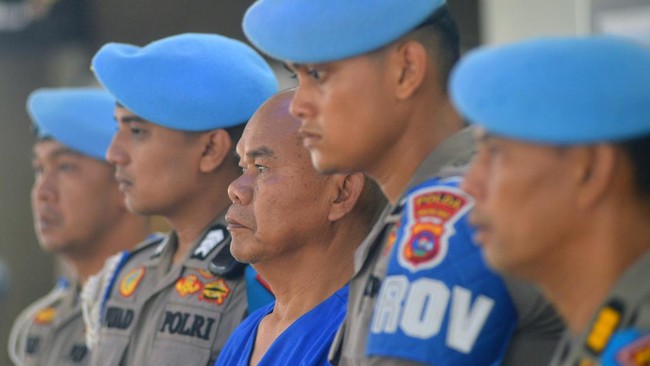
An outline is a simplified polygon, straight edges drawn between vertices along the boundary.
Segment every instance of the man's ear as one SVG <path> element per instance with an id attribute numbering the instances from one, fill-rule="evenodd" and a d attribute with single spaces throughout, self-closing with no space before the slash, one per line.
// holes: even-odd
<path id="1" fill-rule="evenodd" d="M 207 132 L 205 137 L 201 139 L 203 145 L 203 149 L 199 164 L 199 168 L 202 173 L 209 173 L 218 169 L 231 151 L 232 143 L 229 133 L 222 129 L 218 129 Z"/>
<path id="2" fill-rule="evenodd" d="M 589 209 L 604 197 L 616 178 L 617 165 L 621 163 L 620 156 L 614 146 L 606 144 L 584 147 L 585 151 L 583 160 L 577 174 L 580 187 L 578 193 L 577 202 L 580 208 L 585 209 Z"/>
<path id="3" fill-rule="evenodd" d="M 355 174 L 343 175 L 338 175 L 334 177 L 337 191 L 334 199 L 330 206 L 330 211 L 328 217 L 329 221 L 337 221 L 349 213 L 353 209 L 359 198 L 363 189 L 365 181 L 365 176 L 361 173 L 353 173 Z"/>
<path id="4" fill-rule="evenodd" d="M 398 46 L 391 57 L 392 67 L 396 67 L 397 71 L 396 76 L 398 76 L 395 93 L 398 99 L 402 100 L 410 98 L 418 89 L 422 84 L 426 76 L 429 60 L 428 54 L 424 46 L 420 43 L 413 40 L 409 40 Z"/>

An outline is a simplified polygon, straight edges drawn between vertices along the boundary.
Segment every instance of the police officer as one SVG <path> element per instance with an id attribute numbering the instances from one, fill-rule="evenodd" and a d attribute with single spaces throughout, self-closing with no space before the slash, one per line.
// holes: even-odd
<path id="1" fill-rule="evenodd" d="M 275 302 L 251 314 L 237 329 L 230 338 L 218 360 L 218 365 L 327 365 L 327 355 L 335 334 L 345 315 L 348 289 L 347 284 L 352 275 L 354 251 L 368 232 L 385 201 L 378 187 L 360 173 L 325 176 L 318 174 L 311 164 L 309 152 L 303 147 L 298 131 L 301 122 L 289 114 L 288 106 L 293 96 L 293 90 L 273 96 L 252 117 L 237 145 L 243 174 L 228 186 L 232 203 L 227 215 L 228 229 L 233 237 L 231 251 L 237 259 L 251 264 L 267 280 L 277 297 Z"/>
<path id="2" fill-rule="evenodd" d="M 114 177 L 115 169 L 103 159 L 113 134 L 112 111 L 115 101 L 107 92 L 94 88 L 69 88 L 65 89 L 38 89 L 29 96 L 27 108 L 37 130 L 37 140 L 33 149 L 33 164 L 35 179 L 31 196 L 35 230 L 41 246 L 46 252 L 54 254 L 70 267 L 75 276 L 68 279 L 61 279 L 54 290 L 28 307 L 16 320 L 10 336 L 9 353 L 13 362 L 18 365 L 87 365 L 90 359 L 85 343 L 84 326 L 80 304 L 80 287 L 85 284 L 89 276 L 99 271 L 107 257 L 120 251 L 130 249 L 146 238 L 148 229 L 146 218 L 132 214 L 125 208 L 123 196 Z"/>
<path id="3" fill-rule="evenodd" d="M 469 172 L 464 187 L 477 200 L 472 219 L 489 262 L 497 269 L 538 283 L 563 316 L 569 329 L 554 358 L 555 365 L 644 365 L 650 361 L 650 209 L 650 118 L 650 50 L 626 40 L 607 36 L 580 38 L 543 38 L 475 52 L 460 64 L 452 79 L 451 90 L 455 104 L 470 121 L 480 126 L 478 155 Z M 482 82 L 478 85 L 473 81 L 480 75 Z"/>
<path id="4" fill-rule="evenodd" d="M 277 90 L 277 81 L 269 66 L 256 52 L 241 42 L 217 35 L 201 34 L 183 34 L 162 39 L 141 47 L 125 44 L 107 44 L 98 51 L 91 63 L 96 77 L 118 101 L 114 113 L 119 127 L 107 153 L 108 160 L 117 166 L 117 178 L 129 209 L 140 214 L 157 214 L 166 218 L 173 230 L 162 243 L 144 248 L 123 259 L 113 275 L 114 281 L 108 286 L 107 301 L 100 306 L 102 319 L 99 340 L 93 351 L 93 363 L 97 365 L 205 365 L 213 363 L 228 336 L 246 314 L 246 292 L 241 269 L 229 253 L 230 238 L 223 215 L 229 204 L 226 186 L 240 174 L 233 149 L 245 123 L 260 104 Z"/>
<path id="5" fill-rule="evenodd" d="M 508 365 L 546 364 L 562 330 L 561 321 L 538 291 L 530 286 L 496 276 L 486 265 L 479 249 L 472 240 L 473 233 L 467 223 L 467 213 L 473 205 L 473 199 L 458 187 L 462 170 L 473 154 L 471 134 L 454 110 L 446 94 L 447 75 L 459 56 L 458 33 L 443 0 L 416 0 L 406 5 L 397 1 L 365 1 L 261 0 L 252 5 L 244 17 L 244 30 L 250 40 L 263 51 L 286 62 L 299 78 L 299 87 L 291 107 L 291 112 L 302 120 L 301 132 L 317 169 L 325 173 L 361 171 L 375 178 L 392 205 L 357 253 L 357 276 L 351 281 L 348 314 L 332 350 L 332 362 L 343 364 L 390 364 L 489 365 L 502 361 Z"/>

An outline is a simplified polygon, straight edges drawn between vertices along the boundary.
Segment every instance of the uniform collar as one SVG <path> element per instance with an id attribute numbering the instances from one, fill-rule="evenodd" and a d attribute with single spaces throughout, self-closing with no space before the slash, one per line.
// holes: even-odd
<path id="1" fill-rule="evenodd" d="M 594 354 L 586 343 L 592 333 L 599 332 L 602 336 L 603 328 L 599 326 L 600 315 L 605 309 L 616 312 L 620 320 L 614 327 L 605 327 L 607 331 L 606 335 L 610 337 L 618 330 L 628 328 L 635 325 L 634 322 L 637 317 L 640 306 L 647 306 L 647 300 L 650 296 L 650 288 L 647 284 L 646 279 L 650 278 L 650 250 L 648 250 L 620 276 L 615 285 L 593 316 L 586 331 L 577 335 L 573 335 L 567 330 L 564 335 L 560 347 L 558 347 L 553 359 L 552 365 L 569 364 L 585 357 L 591 358 Z M 608 338 L 603 343 L 601 352 L 606 349 L 611 338 Z M 642 328 L 650 325 L 643 323 Z"/>
<path id="2" fill-rule="evenodd" d="M 626 302 L 631 302 L 637 304 L 650 293 L 650 287 L 644 280 L 650 278 L 650 249 L 643 254 L 643 256 L 629 267 L 618 280 L 609 297 L 622 299 Z"/>
<path id="3" fill-rule="evenodd" d="M 457 174 L 463 173 L 475 152 L 473 132 L 473 127 L 467 127 L 452 135 L 433 150 L 430 153 L 420 164 L 404 190 L 400 201 L 407 195 L 410 189 L 434 177 L 445 177 Z"/>
<path id="4" fill-rule="evenodd" d="M 181 267 L 196 268 L 207 268 L 206 263 L 214 257 L 221 249 L 227 241 L 229 234 L 226 229 L 227 225 L 225 218 L 225 212 L 217 217 L 209 224 L 195 241 L 185 255 L 181 263 Z M 170 271 L 174 255 L 178 247 L 178 239 L 176 231 L 171 231 L 163 241 L 159 244 L 150 260 L 146 265 L 149 266 L 164 269 L 163 275 Z"/>
<path id="5" fill-rule="evenodd" d="M 57 308 L 57 315 L 54 324 L 55 327 L 61 326 L 71 320 L 71 319 L 81 315 L 81 306 L 80 297 L 81 287 L 79 279 L 75 277 L 70 278 L 64 293 Z"/>

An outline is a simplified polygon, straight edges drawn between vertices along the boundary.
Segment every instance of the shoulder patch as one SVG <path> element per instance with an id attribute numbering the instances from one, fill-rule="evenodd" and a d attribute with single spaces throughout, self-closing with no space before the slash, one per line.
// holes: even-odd
<path id="1" fill-rule="evenodd" d="M 471 197 L 461 190 L 455 187 L 438 185 L 438 186 L 420 188 L 410 193 L 407 200 L 401 222 L 403 226 L 398 245 L 398 261 L 400 265 L 414 272 L 435 267 L 443 261 L 447 254 L 448 242 L 455 232 L 454 226 L 459 219 L 470 210 L 473 205 L 473 201 Z"/>
<path id="2" fill-rule="evenodd" d="M 613 334 L 610 342 L 604 352 L 600 360 L 600 364 L 604 366 L 645 366 L 650 365 L 650 333 L 643 333 L 635 329 L 624 329 Z"/>
<path id="3" fill-rule="evenodd" d="M 140 268 L 135 268 L 130 271 L 125 275 L 120 284 L 119 290 L 120 294 L 124 297 L 130 297 L 136 290 L 145 273 L 145 267 L 138 267 Z"/>
<path id="4" fill-rule="evenodd" d="M 198 259 L 202 260 L 206 259 L 209 255 L 218 245 L 228 238 L 230 234 L 227 232 L 226 228 L 221 225 L 215 225 L 204 237 L 201 242 L 194 251 L 191 257 L 193 259 Z"/>
<path id="5" fill-rule="evenodd" d="M 650 333 L 640 337 L 621 349 L 616 356 L 616 360 L 620 365 L 629 366 L 645 366 L 650 365 Z"/>
<path id="6" fill-rule="evenodd" d="M 34 322 L 37 324 L 42 325 L 46 325 L 52 323 L 55 318 L 57 313 L 56 309 L 52 307 L 48 307 L 37 312 L 34 317 Z"/>
<path id="7" fill-rule="evenodd" d="M 175 287 L 180 296 L 184 298 L 190 295 L 192 295 L 203 289 L 203 284 L 196 275 L 188 275 L 177 280 Z"/>

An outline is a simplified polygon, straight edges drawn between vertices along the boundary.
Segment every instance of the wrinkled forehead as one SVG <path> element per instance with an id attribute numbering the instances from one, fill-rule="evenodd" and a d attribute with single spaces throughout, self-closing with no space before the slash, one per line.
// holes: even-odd
<path id="1" fill-rule="evenodd" d="M 256 113 L 248 123 L 236 148 L 239 155 L 265 147 L 274 151 L 276 155 L 293 154 L 299 154 L 305 149 L 302 144 L 302 140 L 299 133 L 300 123 L 299 121 L 289 116 L 288 113 L 281 114 L 275 113 Z"/>

